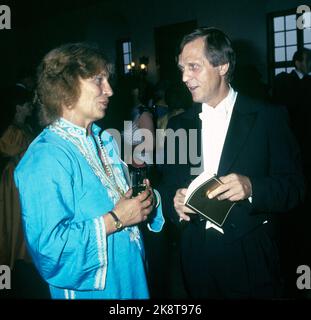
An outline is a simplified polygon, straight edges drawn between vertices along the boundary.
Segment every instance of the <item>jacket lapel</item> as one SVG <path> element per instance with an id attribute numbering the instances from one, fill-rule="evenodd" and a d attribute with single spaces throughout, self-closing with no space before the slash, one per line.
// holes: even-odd
<path id="1" fill-rule="evenodd" d="M 228 174 L 230 169 L 234 163 L 236 158 L 244 144 L 254 124 L 257 115 L 256 111 L 252 108 L 251 104 L 244 101 L 244 98 L 238 96 L 234 108 L 228 130 L 223 149 L 219 165 L 218 171 L 218 175 L 221 176 Z"/>
<path id="2" fill-rule="evenodd" d="M 188 155 L 188 159 L 187 160 L 190 168 L 202 168 L 202 155 L 201 136 L 202 122 L 199 116 L 202 110 L 202 104 L 194 104 L 191 109 L 187 110 L 184 115 L 182 122 L 181 127 L 187 130 L 188 134 L 188 147 L 187 151 Z M 190 133 L 189 135 L 191 129 L 196 129 L 196 134 L 195 138 L 196 141 L 190 139 Z M 196 155 L 190 154 L 190 153 L 195 151 Z M 199 156 L 199 163 L 196 163 L 198 159 Z M 191 160 L 194 160 L 195 157 L 195 163 Z M 191 148 L 189 147 L 192 143 Z M 197 171 L 197 175 L 198 173 L 200 171 Z M 192 139 L 194 138 L 192 135 Z"/>

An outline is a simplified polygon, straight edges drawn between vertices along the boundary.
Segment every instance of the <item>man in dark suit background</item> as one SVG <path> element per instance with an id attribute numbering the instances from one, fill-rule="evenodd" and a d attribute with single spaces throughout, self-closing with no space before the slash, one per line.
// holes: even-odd
<path id="1" fill-rule="evenodd" d="M 306 126 L 310 120 L 311 96 L 311 49 L 303 48 L 295 52 L 293 56 L 293 66 L 296 68 L 290 73 L 282 72 L 275 77 L 273 84 L 273 102 L 285 106 L 289 113 L 292 128 L 300 143 L 303 147 L 304 135 L 305 137 Z"/>
<path id="2" fill-rule="evenodd" d="M 284 107 L 288 110 L 290 121 L 290 125 L 298 141 L 302 156 L 303 170 L 306 182 L 306 191 L 305 201 L 296 210 L 295 215 L 300 218 L 294 221 L 288 220 L 284 225 L 284 234 L 288 230 L 295 228 L 295 224 L 298 231 L 293 237 L 291 241 L 292 253 L 287 255 L 289 261 L 288 266 L 293 260 L 293 256 L 303 264 L 311 264 L 310 252 L 311 248 L 311 237 L 309 227 L 311 222 L 310 211 L 310 204 L 311 196 L 310 192 L 311 176 L 311 159 L 309 149 L 311 133 L 311 49 L 303 48 L 295 52 L 293 56 L 293 66 L 296 68 L 290 73 L 282 72 L 275 77 L 273 84 L 272 98 L 274 103 Z M 304 221 L 303 225 L 300 221 Z"/>
<path id="3" fill-rule="evenodd" d="M 275 101 L 288 107 L 290 113 L 295 111 L 290 109 L 295 107 L 295 105 L 304 98 L 306 92 L 301 91 L 302 89 L 301 85 L 304 81 L 310 77 L 311 67 L 311 50 L 306 48 L 301 48 L 294 53 L 292 61 L 293 65 L 295 69 L 291 71 L 291 73 L 282 72 L 276 75 L 273 85 L 273 97 Z"/>
<path id="4" fill-rule="evenodd" d="M 235 55 L 228 37 L 220 30 L 213 28 L 201 28 L 184 37 L 181 43 L 178 64 L 182 74 L 182 79 L 188 88 L 196 105 L 182 114 L 171 119 L 168 126 L 175 131 L 182 128 L 188 133 L 193 129 L 198 129 L 198 141 L 192 141 L 190 133 L 188 141 L 176 139 L 174 146 L 167 145 L 168 157 L 172 159 L 172 153 L 175 147 L 175 164 L 165 164 L 163 178 L 161 187 L 164 209 L 174 222 L 184 225 L 181 235 L 181 257 L 183 274 L 187 291 L 192 298 L 273 298 L 282 296 L 282 278 L 280 273 L 279 258 L 274 230 L 274 221 L 277 216 L 281 217 L 281 213 L 293 208 L 300 202 L 304 192 L 304 185 L 300 167 L 299 151 L 294 138 L 287 124 L 286 114 L 283 109 L 269 106 L 241 95 L 234 91 L 230 85 L 235 63 Z M 210 195 L 221 200 L 226 199 L 237 202 L 229 214 L 222 228 L 217 230 L 216 226 L 193 213 L 184 204 L 187 187 L 203 167 L 205 173 L 218 175 L 223 184 Z M 193 147 L 197 144 L 199 148 L 202 142 L 201 163 L 194 164 Z M 182 164 L 179 147 L 183 147 L 187 155 L 187 162 Z"/>

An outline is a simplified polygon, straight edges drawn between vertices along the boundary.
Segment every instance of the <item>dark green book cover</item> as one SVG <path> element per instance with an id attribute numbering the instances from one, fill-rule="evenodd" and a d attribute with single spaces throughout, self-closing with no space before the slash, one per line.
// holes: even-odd
<path id="1" fill-rule="evenodd" d="M 235 204 L 236 203 L 228 200 L 218 200 L 217 198 L 209 199 L 208 194 L 219 186 L 222 182 L 215 176 L 214 176 L 200 185 L 191 193 L 186 202 L 186 206 L 190 208 L 212 222 L 220 227 L 222 227 L 230 211 Z"/>

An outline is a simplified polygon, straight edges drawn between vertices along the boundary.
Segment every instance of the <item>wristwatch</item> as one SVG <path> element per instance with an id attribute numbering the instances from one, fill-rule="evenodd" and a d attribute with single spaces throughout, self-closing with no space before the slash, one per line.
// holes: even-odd
<path id="1" fill-rule="evenodd" d="M 118 230 L 122 229 L 123 225 L 121 221 L 119 219 L 115 213 L 116 212 L 110 211 L 108 212 L 110 213 L 114 220 L 114 225 L 117 230 Z"/>

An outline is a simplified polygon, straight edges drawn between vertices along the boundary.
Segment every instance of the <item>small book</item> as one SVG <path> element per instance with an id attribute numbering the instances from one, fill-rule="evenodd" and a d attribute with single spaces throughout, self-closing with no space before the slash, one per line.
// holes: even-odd
<path id="1" fill-rule="evenodd" d="M 222 184 L 222 183 L 217 176 L 210 177 L 203 173 L 202 173 L 189 185 L 185 199 L 185 205 L 212 222 L 213 223 L 220 227 L 222 227 L 230 211 L 235 204 L 235 202 L 230 201 L 226 199 L 224 200 L 218 200 L 217 198 L 209 199 L 208 194 L 214 190 Z"/>

